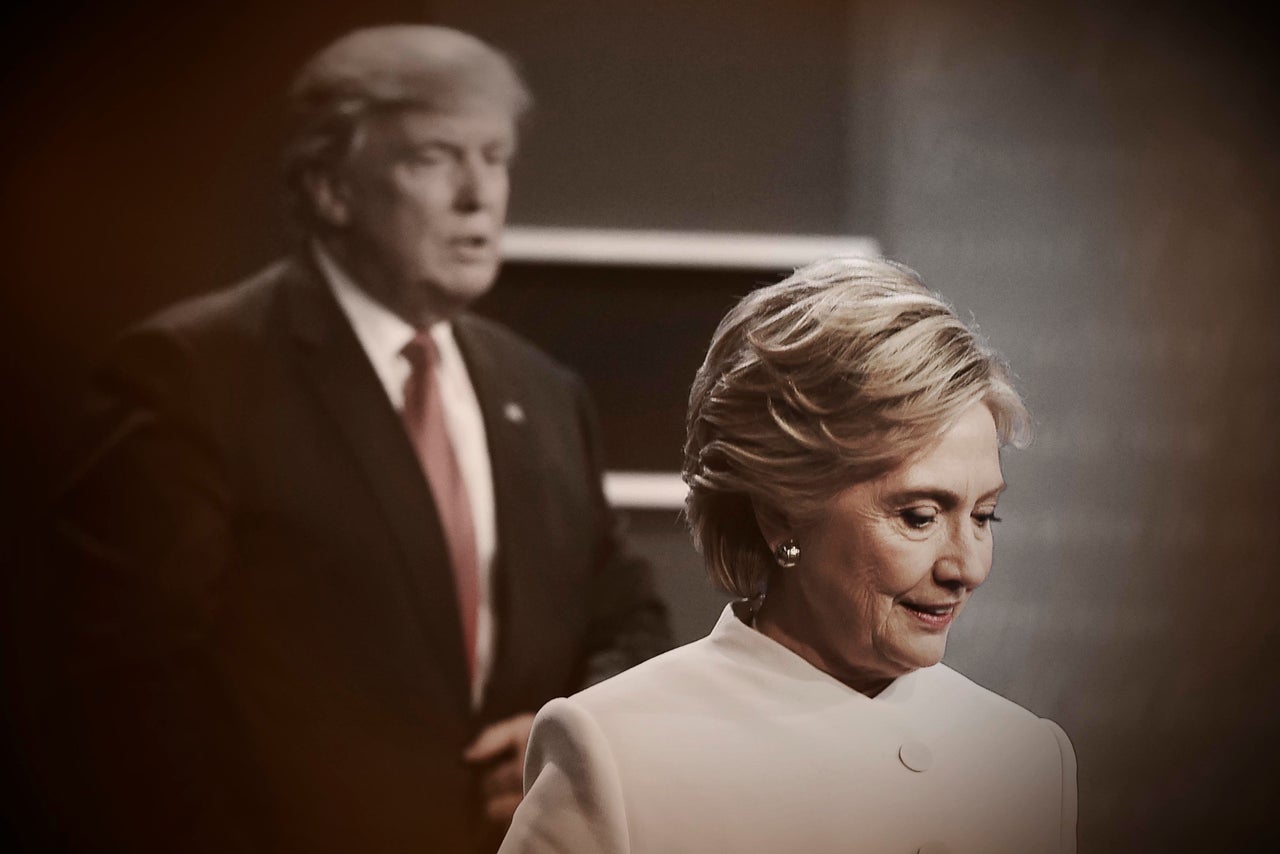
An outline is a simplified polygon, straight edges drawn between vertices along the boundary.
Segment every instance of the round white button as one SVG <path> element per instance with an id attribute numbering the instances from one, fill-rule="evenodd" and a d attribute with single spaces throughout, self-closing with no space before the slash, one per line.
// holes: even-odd
<path id="1" fill-rule="evenodd" d="M 925 744 L 915 741 L 909 741 L 900 746 L 899 757 L 904 766 L 911 770 L 918 772 L 923 772 L 929 769 L 933 763 L 932 751 Z"/>

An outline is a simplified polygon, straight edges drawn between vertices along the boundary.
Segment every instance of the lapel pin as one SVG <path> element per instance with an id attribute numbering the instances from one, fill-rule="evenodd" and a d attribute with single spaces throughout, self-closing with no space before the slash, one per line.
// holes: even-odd
<path id="1" fill-rule="evenodd" d="M 517 424 L 523 423 L 526 419 L 526 415 L 522 407 L 517 402 L 507 402 L 503 408 L 503 415 L 510 423 Z"/>

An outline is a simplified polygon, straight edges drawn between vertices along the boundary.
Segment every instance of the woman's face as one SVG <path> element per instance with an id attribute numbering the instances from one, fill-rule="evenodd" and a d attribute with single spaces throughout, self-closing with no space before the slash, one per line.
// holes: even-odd
<path id="1" fill-rule="evenodd" d="M 988 407 L 977 402 L 927 451 L 875 480 L 858 483 L 837 494 L 817 521 L 790 531 L 803 550 L 798 567 L 776 570 L 761 615 L 761 630 L 770 635 L 781 629 L 779 640 L 822 669 L 858 689 L 872 694 L 899 675 L 941 661 L 949 628 L 973 592 L 987 577 L 993 557 L 992 519 L 1003 484 L 996 427 Z"/>

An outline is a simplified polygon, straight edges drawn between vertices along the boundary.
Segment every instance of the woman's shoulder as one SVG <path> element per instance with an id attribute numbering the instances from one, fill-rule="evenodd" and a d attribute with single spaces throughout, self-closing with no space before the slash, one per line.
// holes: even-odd
<path id="1" fill-rule="evenodd" d="M 919 670 L 919 690 L 928 695 L 944 695 L 953 703 L 959 702 L 987 713 L 996 713 L 1022 719 L 1035 719 L 1034 714 L 1016 702 L 978 683 L 969 677 L 943 663 Z"/>
<path id="2" fill-rule="evenodd" d="M 912 706 L 924 717 L 944 716 L 953 724 L 968 724 L 971 729 L 998 733 L 1007 739 L 1023 738 L 1045 743 L 1066 741 L 1066 735 L 1058 725 L 945 665 L 939 664 L 916 672 Z"/>
<path id="3" fill-rule="evenodd" d="M 607 715 L 615 711 L 632 712 L 669 707 L 673 699 L 689 696 L 691 690 L 705 685 L 715 668 L 711 637 L 704 637 L 649 659 L 619 674 L 576 693 L 571 698 L 575 705 L 596 716 Z M 700 694 L 702 690 L 694 690 L 692 694 Z"/>
<path id="4" fill-rule="evenodd" d="M 707 636 L 656 657 L 574 695 L 572 699 L 590 713 L 599 716 L 663 713 L 697 718 L 703 715 L 722 715 L 728 706 L 740 717 L 767 716 L 772 712 L 792 709 L 810 702 L 821 703 L 848 691 L 789 651 L 745 625 L 728 606 Z"/>

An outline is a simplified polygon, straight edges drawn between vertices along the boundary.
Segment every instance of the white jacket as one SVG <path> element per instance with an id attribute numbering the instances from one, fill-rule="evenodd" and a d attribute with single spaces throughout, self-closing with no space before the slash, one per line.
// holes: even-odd
<path id="1" fill-rule="evenodd" d="M 1075 851 L 1076 769 L 1074 750 L 1062 729 L 983 688 L 942 664 L 901 676 L 874 699 L 854 691 L 740 621 L 728 606 L 708 637 L 668 653 L 569 698 L 548 702 L 535 721 L 525 768 L 525 796 L 499 854 L 555 852 L 667 854 L 678 852 L 795 852 L 903 852 L 1001 854 Z"/>

